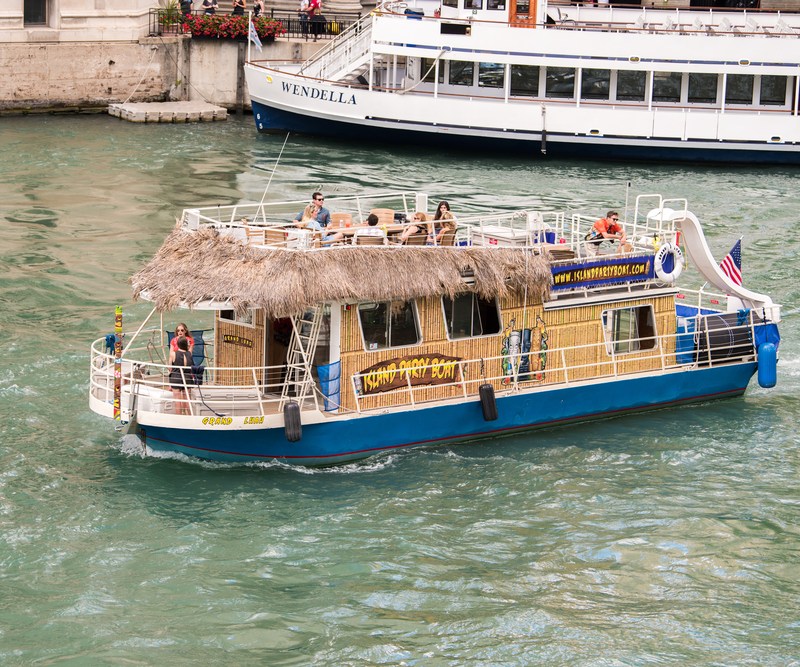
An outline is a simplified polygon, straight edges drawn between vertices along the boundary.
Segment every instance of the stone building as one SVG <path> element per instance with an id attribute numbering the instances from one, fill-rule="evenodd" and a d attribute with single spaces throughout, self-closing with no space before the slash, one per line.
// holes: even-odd
<path id="1" fill-rule="evenodd" d="M 66 109 L 77 110 L 102 110 L 112 103 L 131 101 L 153 101 L 201 99 L 230 108 L 241 102 L 237 76 L 241 55 L 240 44 L 216 39 L 193 42 L 190 37 L 179 35 L 150 37 L 149 11 L 165 4 L 165 0 L 5 0 L 0 0 L 0 61 L 4 68 L 0 80 L 0 113 Z M 310 57 L 318 44 L 298 44 L 282 39 L 265 47 L 264 57 L 279 59 Z M 357 12 L 361 6 L 352 0 L 338 0 L 324 3 L 334 11 Z M 281 1 L 294 12 L 298 3 Z M 229 4 L 229 0 L 220 3 L 222 13 Z M 274 0 L 267 0 L 268 8 L 276 8 Z M 201 0 L 194 0 L 195 9 L 199 9 Z"/>

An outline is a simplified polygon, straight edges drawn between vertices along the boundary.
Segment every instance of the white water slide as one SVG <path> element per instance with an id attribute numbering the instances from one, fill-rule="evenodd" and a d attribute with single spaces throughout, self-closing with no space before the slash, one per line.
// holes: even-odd
<path id="1" fill-rule="evenodd" d="M 743 307 L 761 311 L 774 322 L 780 322 L 780 307 L 775 307 L 770 297 L 766 295 L 754 292 L 736 284 L 723 272 L 711 252 L 701 228 L 700 222 L 693 213 L 686 211 L 684 217 L 676 221 L 677 225 L 684 237 L 686 250 L 691 261 L 707 282 L 722 292 L 736 298 L 741 302 Z"/>

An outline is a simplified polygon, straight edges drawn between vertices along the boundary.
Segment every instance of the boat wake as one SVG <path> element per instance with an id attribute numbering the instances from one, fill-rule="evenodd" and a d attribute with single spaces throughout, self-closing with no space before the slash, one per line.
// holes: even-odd
<path id="1" fill-rule="evenodd" d="M 208 461 L 176 452 L 159 451 L 144 447 L 138 437 L 132 434 L 124 434 L 120 440 L 119 452 L 130 457 L 176 460 L 209 469 L 222 469 L 227 470 L 241 468 L 253 468 L 265 470 L 285 470 L 307 475 L 330 474 L 347 474 L 370 473 L 384 470 L 390 467 L 397 461 L 401 454 L 393 453 L 383 456 L 376 456 L 369 459 L 334 466 L 310 468 L 306 466 L 296 465 L 276 460 L 240 462 L 230 462 Z"/>

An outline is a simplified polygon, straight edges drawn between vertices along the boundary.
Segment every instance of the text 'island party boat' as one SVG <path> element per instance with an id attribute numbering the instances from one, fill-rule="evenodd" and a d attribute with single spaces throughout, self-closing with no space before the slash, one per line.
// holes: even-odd
<path id="1" fill-rule="evenodd" d="M 648 161 L 677 160 L 735 163 L 800 164 L 800 7 L 776 0 L 761 0 L 762 8 L 750 9 L 758 0 L 712 0 L 703 0 L 604 2 L 536 0 L 413 0 L 409 2 L 386 2 L 338 35 L 305 62 L 268 60 L 253 52 L 244 67 L 257 130 L 302 132 L 350 140 L 450 146 L 505 154 L 514 151 L 533 156 L 631 159 Z"/>
<path id="2" fill-rule="evenodd" d="M 427 196 L 419 193 L 386 193 L 381 195 L 328 198 L 331 222 L 322 232 L 299 228 L 292 221 L 302 202 L 189 209 L 149 263 L 132 278 L 134 296 L 156 306 L 141 327 L 124 331 L 119 308 L 116 332 L 96 340 L 91 348 L 90 405 L 93 412 L 128 423 L 147 451 L 173 452 L 220 461 L 276 460 L 307 465 L 329 465 L 406 447 L 452 443 L 744 394 L 754 373 L 765 388 L 775 385 L 780 307 L 767 296 L 750 291 L 727 275 L 714 260 L 698 220 L 683 200 L 642 194 L 621 223 L 628 240 L 619 251 L 588 240 L 595 220 L 582 215 L 533 210 L 479 214 L 457 213 L 457 222 L 409 223 L 414 215 L 428 210 Z M 192 359 L 173 360 L 164 314 L 175 309 L 192 309 L 170 317 L 194 322 Z M 688 278 L 691 269 L 699 289 L 677 288 L 676 280 Z M 379 218 L 370 228 L 362 224 L 372 212 Z M 208 318 L 204 331 L 196 321 Z"/>

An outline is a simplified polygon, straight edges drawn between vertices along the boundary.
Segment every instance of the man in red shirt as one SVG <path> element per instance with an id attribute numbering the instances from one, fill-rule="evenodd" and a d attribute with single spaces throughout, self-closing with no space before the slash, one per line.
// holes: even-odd
<path id="1" fill-rule="evenodd" d="M 600 219 L 595 222 L 590 232 L 586 235 L 584 245 L 587 256 L 592 257 L 597 255 L 601 244 L 607 240 L 612 241 L 619 240 L 621 248 L 626 242 L 626 236 L 624 230 L 619 222 L 619 216 L 618 212 L 612 210 L 607 212 L 606 217 Z"/>

